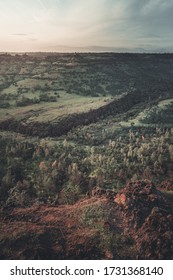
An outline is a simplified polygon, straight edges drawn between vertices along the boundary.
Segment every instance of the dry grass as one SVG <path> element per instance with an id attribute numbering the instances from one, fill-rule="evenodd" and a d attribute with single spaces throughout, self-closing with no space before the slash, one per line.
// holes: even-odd
<path id="1" fill-rule="evenodd" d="M 68 94 L 64 93 L 63 92 L 62 97 L 58 98 L 57 102 L 43 103 L 36 104 L 23 107 L 16 107 L 8 109 L 1 109 L 0 116 L 0 121 L 13 117 L 16 119 L 21 118 L 21 117 L 26 115 L 31 114 L 31 117 L 27 120 L 30 121 L 46 122 L 49 121 L 58 120 L 58 118 L 62 118 L 69 115 L 78 113 L 87 112 L 91 110 L 96 109 L 104 105 L 109 102 L 110 102 L 108 97 L 106 101 L 104 97 L 86 97 L 73 94 Z"/>

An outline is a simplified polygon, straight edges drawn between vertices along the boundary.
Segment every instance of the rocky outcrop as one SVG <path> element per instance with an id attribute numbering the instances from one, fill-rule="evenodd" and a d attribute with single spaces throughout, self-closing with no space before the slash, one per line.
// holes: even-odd
<path id="1" fill-rule="evenodd" d="M 105 189 L 98 186 L 96 186 L 92 189 L 91 194 L 91 195 L 96 197 L 107 196 L 105 197 L 113 200 L 116 194 L 116 192 L 110 189 Z"/>
<path id="2" fill-rule="evenodd" d="M 171 206 L 170 201 L 166 199 L 162 193 L 149 181 L 138 181 L 134 183 L 130 183 L 116 196 L 115 201 L 122 209 L 123 215 L 124 230 L 124 234 L 127 235 L 133 236 L 136 242 L 136 246 L 138 251 L 138 259 L 173 259 L 173 217 L 171 213 Z"/>
<path id="3" fill-rule="evenodd" d="M 171 211 L 172 200 L 170 200 L 149 181 L 138 181 L 129 184 L 121 191 L 117 195 L 109 190 L 107 191 L 99 187 L 95 187 L 91 197 L 84 198 L 73 205 L 60 205 L 56 206 L 46 205 L 34 205 L 27 208 L 5 208 L 0 210 L 0 259 L 135 259 L 173 259 L 173 215 Z"/>

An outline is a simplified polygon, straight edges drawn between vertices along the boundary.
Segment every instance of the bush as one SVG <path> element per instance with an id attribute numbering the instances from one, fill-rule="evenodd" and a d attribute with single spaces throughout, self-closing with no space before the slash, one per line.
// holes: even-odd
<path id="1" fill-rule="evenodd" d="M 1 103 L 0 104 L 0 108 L 9 108 L 10 107 L 10 103 L 8 102 L 3 102 Z"/>
<path id="2" fill-rule="evenodd" d="M 25 106 L 34 104 L 38 104 L 40 101 L 40 99 L 33 98 L 33 99 L 28 98 L 24 97 L 23 96 L 21 100 L 17 100 L 16 102 L 16 106 Z"/>
<path id="3" fill-rule="evenodd" d="M 81 193 L 80 186 L 76 185 L 74 186 L 70 183 L 66 185 L 63 190 L 65 199 L 65 203 L 68 204 L 75 204 L 78 200 L 80 196 Z"/>
<path id="4" fill-rule="evenodd" d="M 41 94 L 39 97 L 40 101 L 47 102 L 56 102 L 57 101 L 57 97 L 55 96 L 50 96 L 47 94 Z"/>
<path id="5" fill-rule="evenodd" d="M 98 94 L 93 92 L 92 94 L 91 92 L 91 96 L 94 97 L 99 97 L 99 95 Z"/>

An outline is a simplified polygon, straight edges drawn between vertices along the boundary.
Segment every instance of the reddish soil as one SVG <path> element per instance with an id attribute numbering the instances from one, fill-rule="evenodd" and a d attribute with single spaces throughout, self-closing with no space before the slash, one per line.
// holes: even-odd
<path id="1" fill-rule="evenodd" d="M 1 212 L 1 218 L 0 225 L 1 223 L 0 236 L 0 255 L 1 259 L 101 259 L 105 258 L 106 251 L 101 249 L 99 245 L 101 243 L 100 239 L 101 237 L 97 227 L 85 227 L 80 218 L 85 208 L 99 204 L 105 209 L 111 205 L 106 198 L 92 198 L 83 200 L 74 205 L 62 205 L 55 207 L 45 205 L 41 206 L 33 206 L 30 208 L 20 208 L 8 210 L 6 212 Z M 114 209 L 114 204 L 112 207 L 112 212 Z M 105 220 L 102 222 L 106 225 Z"/>
<path id="2" fill-rule="evenodd" d="M 106 197 L 105 194 L 84 199 L 73 205 L 61 205 L 57 206 L 43 205 L 34 205 L 28 208 L 1 209 L 0 216 L 0 259 L 135 259 L 173 259 L 173 230 L 172 197 L 167 196 L 154 187 L 150 182 L 145 181 L 128 184 L 114 199 Z"/>

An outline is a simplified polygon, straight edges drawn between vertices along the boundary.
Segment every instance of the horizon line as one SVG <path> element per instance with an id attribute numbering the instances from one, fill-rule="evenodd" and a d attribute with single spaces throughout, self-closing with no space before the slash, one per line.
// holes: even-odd
<path id="1" fill-rule="evenodd" d="M 0 51 L 0 55 L 5 54 L 30 54 L 35 53 L 44 54 L 48 53 L 55 54 L 57 53 L 62 54 L 67 53 L 71 54 L 80 53 L 88 54 L 92 53 L 109 54 L 113 53 L 116 54 L 173 54 L 173 51 L 142 51 L 144 52 L 140 51 L 121 51 Z"/>

